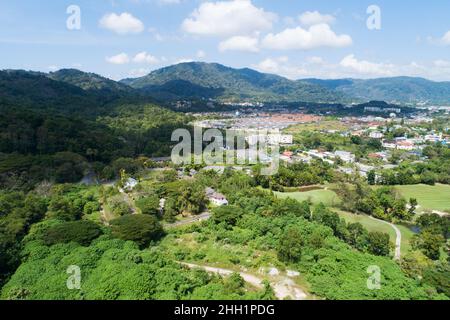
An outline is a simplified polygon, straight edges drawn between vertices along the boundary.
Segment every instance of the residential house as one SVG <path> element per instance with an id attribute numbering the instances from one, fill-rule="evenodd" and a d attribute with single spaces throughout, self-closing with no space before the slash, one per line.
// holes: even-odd
<path id="1" fill-rule="evenodd" d="M 209 201 L 213 204 L 217 206 L 224 206 L 228 205 L 228 201 L 224 195 L 215 191 L 214 189 L 210 188 L 206 188 L 205 191 L 207 197 Z"/>

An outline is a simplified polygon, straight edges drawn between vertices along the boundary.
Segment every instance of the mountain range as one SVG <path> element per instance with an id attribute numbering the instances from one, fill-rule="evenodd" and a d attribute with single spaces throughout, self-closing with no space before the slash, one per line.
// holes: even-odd
<path id="1" fill-rule="evenodd" d="M 446 104 L 450 104 L 450 82 L 437 82 L 428 80 L 423 78 L 413 77 L 393 77 L 389 78 L 381 78 L 364 80 L 360 79 L 341 79 L 333 80 L 305 79 L 304 81 L 319 85 L 328 89 L 333 90 L 358 99 L 367 101 L 370 100 L 382 100 L 394 103 L 425 103 Z"/>
<path id="2" fill-rule="evenodd" d="M 18 70 L 8 70 L 0 71 L 0 106 L 31 106 L 35 108 L 59 108 L 63 110 L 72 110 L 99 108 L 118 100 L 129 103 L 141 101 L 167 103 L 183 99 L 193 100 L 214 99 L 221 101 L 299 102 L 310 103 L 337 103 L 346 104 L 352 102 L 362 103 L 373 100 L 381 100 L 398 104 L 417 103 L 450 104 L 450 82 L 436 82 L 420 78 L 404 77 L 384 78 L 364 80 L 358 79 L 343 79 L 329 80 L 313 79 L 291 80 L 280 76 L 263 73 L 247 68 L 236 69 L 213 63 L 190 62 L 175 65 L 156 70 L 143 77 L 116 81 L 95 74 L 72 69 L 64 69 L 54 72 L 46 73 Z"/>
<path id="3" fill-rule="evenodd" d="M 152 95 L 156 93 L 168 99 L 173 95 L 188 98 L 194 93 L 203 93 L 202 97 L 236 101 L 247 100 L 274 102 L 286 101 L 293 102 L 300 101 L 307 102 L 330 103 L 349 101 L 349 97 L 342 93 L 307 81 L 292 81 L 276 75 L 262 73 L 248 68 L 236 69 L 213 63 L 206 63 L 190 62 L 167 67 L 155 71 L 146 76 L 135 79 L 125 79 L 120 82 Z"/>

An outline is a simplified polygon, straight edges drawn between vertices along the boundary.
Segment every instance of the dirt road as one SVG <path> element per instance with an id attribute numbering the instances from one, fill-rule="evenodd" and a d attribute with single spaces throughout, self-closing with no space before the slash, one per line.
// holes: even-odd
<path id="1" fill-rule="evenodd" d="M 276 277 L 272 277 L 268 279 L 275 293 L 275 296 L 280 300 L 288 299 L 297 300 L 305 300 L 307 297 L 306 293 L 290 278 L 286 276 L 278 276 Z M 229 276 L 235 272 L 227 269 L 212 267 L 180 262 L 180 264 L 192 269 L 196 268 L 205 270 L 210 273 L 215 273 L 224 276 Z M 250 284 L 258 288 L 263 289 L 263 279 L 251 274 L 243 272 L 238 272 L 243 279 Z"/>

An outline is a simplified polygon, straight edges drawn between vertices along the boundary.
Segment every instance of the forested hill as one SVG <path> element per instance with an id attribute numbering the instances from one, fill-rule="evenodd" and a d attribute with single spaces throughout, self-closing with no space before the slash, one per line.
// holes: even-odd
<path id="1" fill-rule="evenodd" d="M 14 107 L 38 109 L 58 109 L 61 111 L 68 111 L 83 110 L 101 103 L 101 97 L 92 92 L 88 92 L 76 86 L 51 79 L 44 74 L 17 70 L 9 70 L 5 71 L 0 71 L 0 108 L 9 108 Z"/>
<path id="2" fill-rule="evenodd" d="M 61 182 L 79 182 L 90 169 L 105 179 L 113 179 L 119 172 L 109 165 L 119 159 L 133 159 L 140 156 L 154 157 L 170 155 L 171 133 L 176 129 L 186 126 L 191 120 L 183 114 L 171 111 L 156 104 L 150 103 L 154 99 L 142 95 L 131 88 L 96 75 L 69 70 L 48 74 L 34 72 L 9 70 L 0 72 L 0 189 L 30 189 L 43 180 Z"/>
<path id="3" fill-rule="evenodd" d="M 101 91 L 106 93 L 110 92 L 111 93 L 121 94 L 128 93 L 135 93 L 137 92 L 128 86 L 107 78 L 101 76 L 94 73 L 88 73 L 75 69 L 61 69 L 61 70 L 48 74 L 48 77 L 54 80 L 64 82 L 79 87 L 84 90 L 93 91 Z"/>
<path id="4" fill-rule="evenodd" d="M 398 104 L 413 103 L 446 104 L 450 103 L 450 82 L 436 82 L 420 78 L 400 77 L 363 80 L 359 79 L 337 79 L 333 80 L 307 79 L 293 81 L 276 75 L 261 73 L 251 69 L 235 69 L 214 63 L 191 62 L 179 64 L 156 70 L 143 77 L 132 79 L 124 79 L 118 82 L 93 73 L 88 73 L 73 69 L 64 69 L 50 73 L 44 73 L 19 70 L 10 70 L 0 71 L 0 107 L 15 106 L 48 109 L 58 109 L 67 113 L 80 112 L 95 113 L 108 108 L 110 103 L 134 103 L 149 102 L 169 105 L 171 101 L 183 99 L 193 100 L 212 99 L 232 101 L 286 102 L 307 103 L 345 104 L 351 102 L 385 101 Z"/>
<path id="5" fill-rule="evenodd" d="M 49 74 L 19 70 L 10 70 L 0 71 L 0 110 L 15 108 L 51 111 L 66 114 L 80 114 L 87 116 L 109 113 L 114 105 L 125 103 L 142 103 L 155 102 L 152 97 L 142 95 L 139 91 L 127 86 L 91 73 L 85 73 L 77 70 L 67 69 Z"/>
<path id="6" fill-rule="evenodd" d="M 450 102 L 450 82 L 436 82 L 421 78 L 409 77 L 393 77 L 391 78 L 382 78 L 365 80 L 357 79 L 340 79 L 332 80 L 310 79 L 303 80 L 310 83 L 322 86 L 330 90 L 334 90 L 352 97 L 358 98 L 365 101 L 372 100 L 382 100 L 397 103 L 418 103 L 422 102 L 426 103 L 447 104 Z"/>
<path id="7" fill-rule="evenodd" d="M 344 102 L 349 100 L 344 94 L 330 90 L 322 86 L 304 81 L 293 81 L 276 75 L 261 73 L 251 69 L 235 69 L 214 63 L 191 62 L 178 64 L 157 70 L 144 77 L 133 79 L 125 79 L 120 82 L 129 85 L 134 88 L 140 89 L 150 94 L 158 94 L 160 98 L 183 98 L 192 96 L 193 92 L 204 95 L 202 97 L 232 100 L 240 100 L 245 99 L 269 102 L 276 102 L 285 101 L 296 102 L 300 101 L 307 102 Z"/>

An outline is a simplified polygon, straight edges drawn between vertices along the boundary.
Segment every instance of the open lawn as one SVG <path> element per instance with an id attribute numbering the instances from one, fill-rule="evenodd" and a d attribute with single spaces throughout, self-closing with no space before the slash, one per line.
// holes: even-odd
<path id="1" fill-rule="evenodd" d="M 404 256 L 411 248 L 411 246 L 410 241 L 414 234 L 414 233 L 408 226 L 402 225 L 397 224 L 396 226 L 397 226 L 401 233 L 402 234 L 401 249 L 402 256 Z"/>
<path id="2" fill-rule="evenodd" d="M 434 186 L 424 185 L 411 185 L 397 186 L 395 187 L 400 193 L 403 196 L 407 199 L 412 198 L 416 198 L 420 204 L 419 212 L 429 210 L 450 211 L 450 185 L 438 184 Z"/>
<path id="3" fill-rule="evenodd" d="M 366 215 L 359 215 L 344 211 L 340 210 L 334 210 L 343 218 L 349 223 L 360 223 L 370 232 L 381 232 L 389 234 L 392 242 L 395 242 L 396 235 L 394 229 L 388 225 L 384 223 L 374 220 L 370 218 Z"/>
<path id="4" fill-rule="evenodd" d="M 445 198 L 442 194 L 447 190 L 449 194 L 447 197 L 450 197 L 450 187 L 445 185 L 437 185 L 433 187 L 422 185 L 414 186 L 398 186 L 400 192 L 407 198 L 412 197 L 416 197 L 423 209 L 427 203 L 428 209 L 439 210 L 438 208 L 442 208 L 444 201 L 439 201 L 440 197 Z M 339 199 L 335 192 L 326 189 L 303 192 L 289 192 L 285 193 L 279 192 L 273 192 L 278 198 L 291 198 L 300 201 L 310 201 L 314 204 L 323 203 L 328 206 L 333 207 L 339 203 Z M 381 232 L 389 234 L 391 242 L 395 244 L 396 234 L 393 228 L 387 224 L 374 220 L 365 215 L 359 215 L 333 208 L 334 211 L 336 212 L 349 223 L 354 223 L 359 222 L 370 232 Z M 405 225 L 396 225 L 402 234 L 401 249 L 402 257 L 409 251 L 411 247 L 409 242 L 414 234 L 412 230 Z M 441 207 L 435 205 L 442 202 Z M 450 199 L 447 199 L 447 204 L 450 204 Z M 440 193 L 437 197 L 434 193 Z M 420 194 L 421 189 L 423 194 Z"/>
<path id="5" fill-rule="evenodd" d="M 391 242 L 395 244 L 396 234 L 393 228 L 387 224 L 374 220 L 370 218 L 366 215 L 359 215 L 339 210 L 334 210 L 343 218 L 349 223 L 354 223 L 358 222 L 362 224 L 369 232 L 381 232 L 389 234 Z M 403 225 L 396 224 L 402 235 L 401 244 L 401 251 L 402 257 L 411 249 L 410 240 L 414 234 L 412 230 L 408 227 Z"/>
<path id="6" fill-rule="evenodd" d="M 338 120 L 324 120 L 316 122 L 294 125 L 284 130 L 285 133 L 291 134 L 295 134 L 300 133 L 303 131 L 310 131 L 308 132 L 315 131 L 330 130 L 343 131 L 347 130 L 348 126 Z"/>
<path id="7" fill-rule="evenodd" d="M 288 198 L 294 199 L 301 202 L 306 201 L 310 201 L 314 204 L 322 203 L 328 206 L 333 206 L 339 203 L 339 198 L 336 193 L 330 190 L 324 189 L 316 190 L 304 192 L 285 192 L 287 193 L 279 192 L 275 192 L 275 195 L 279 198 L 283 199 Z"/>

